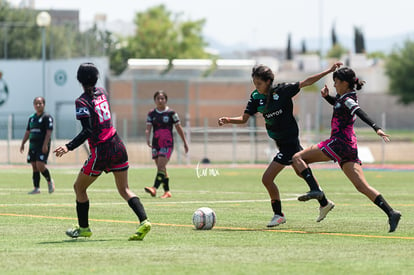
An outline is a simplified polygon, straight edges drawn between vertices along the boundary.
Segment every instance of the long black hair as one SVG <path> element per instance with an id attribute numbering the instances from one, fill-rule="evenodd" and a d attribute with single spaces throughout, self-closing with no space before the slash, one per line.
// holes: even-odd
<path id="1" fill-rule="evenodd" d="M 334 81 L 336 77 L 339 80 L 347 82 L 350 89 L 355 90 L 353 89 L 360 90 L 365 83 L 365 81 L 363 81 L 358 78 L 357 78 L 355 73 L 352 69 L 347 67 L 344 67 L 337 70 L 333 73 L 333 77 Z"/>
<path id="2" fill-rule="evenodd" d="M 99 76 L 99 72 L 96 66 L 92 63 L 86 62 L 87 63 L 82 63 L 79 67 L 77 73 L 77 80 L 81 83 L 85 90 L 89 92 L 93 91 L 93 89 L 95 86 L 97 82 Z"/>

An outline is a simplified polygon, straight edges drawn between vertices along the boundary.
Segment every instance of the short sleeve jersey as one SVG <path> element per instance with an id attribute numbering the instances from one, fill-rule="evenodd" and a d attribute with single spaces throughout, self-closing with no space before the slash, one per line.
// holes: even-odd
<path id="1" fill-rule="evenodd" d="M 153 129 L 153 134 L 152 145 L 160 148 L 173 146 L 173 125 L 181 122 L 178 115 L 174 110 L 167 107 L 165 111 L 160 111 L 155 108 L 150 111 L 147 116 L 147 120 L 146 121 L 147 125 L 152 125 Z"/>
<path id="2" fill-rule="evenodd" d="M 47 130 L 53 130 L 53 117 L 46 113 L 44 113 L 39 116 L 35 113 L 29 117 L 29 118 L 26 130 L 30 132 L 29 136 L 30 146 L 29 144 L 30 149 L 41 148 L 43 145 Z M 50 142 L 49 140 L 49 144 L 50 146 Z"/>
<path id="3" fill-rule="evenodd" d="M 260 94 L 257 90 L 253 90 L 249 101 L 244 112 L 252 116 L 258 112 L 262 113 L 265 120 L 266 127 L 269 137 L 270 137 L 276 140 L 283 140 L 291 138 L 297 138 L 299 132 L 297 123 L 295 118 L 293 115 L 293 103 L 292 99 L 300 90 L 298 81 L 294 83 L 281 83 L 275 86 L 271 87 L 270 91 L 272 94 L 271 101 L 267 104 L 267 95 Z"/>
<path id="4" fill-rule="evenodd" d="M 84 92 L 80 97 L 76 99 L 75 103 L 76 107 L 76 118 L 79 120 L 87 118 L 89 119 L 92 127 L 92 132 L 88 140 L 91 147 L 95 147 L 97 144 L 105 142 L 112 138 L 116 134 L 116 130 L 113 126 L 109 102 L 108 103 L 106 92 L 103 88 L 95 88 L 94 95 L 92 96 Z"/>
<path id="5" fill-rule="evenodd" d="M 357 98 L 356 92 L 352 91 L 341 96 L 337 95 L 336 100 L 333 106 L 333 115 L 331 121 L 331 137 L 335 137 L 340 139 L 348 143 L 352 144 L 356 143 L 356 138 L 353 126 L 356 119 L 355 111 L 360 109 Z"/>

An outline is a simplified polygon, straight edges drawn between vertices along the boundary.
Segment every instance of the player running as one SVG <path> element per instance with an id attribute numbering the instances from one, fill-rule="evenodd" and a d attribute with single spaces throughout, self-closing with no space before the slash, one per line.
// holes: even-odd
<path id="1" fill-rule="evenodd" d="M 280 195 L 278 187 L 274 182 L 275 177 L 287 166 L 292 164 L 292 156 L 297 152 L 302 150 L 299 140 L 299 131 L 298 126 L 293 114 L 293 103 L 292 99 L 302 88 L 313 84 L 329 73 L 333 72 L 343 63 L 337 62 L 328 69 L 299 82 L 273 84 L 274 79 L 274 75 L 269 67 L 262 65 L 258 65 L 253 68 L 252 73 L 253 82 L 256 88 L 251 94 L 250 99 L 247 104 L 244 114 L 238 117 L 220 117 L 217 123 L 221 126 L 228 123 L 235 124 L 243 124 L 247 122 L 249 118 L 259 112 L 263 114 L 268 135 L 275 141 L 279 151 L 267 168 L 262 177 L 262 181 L 269 194 L 274 215 L 266 227 L 272 227 L 277 226 L 286 222 L 286 218 L 282 211 Z M 329 211 L 334 208 L 334 203 L 326 198 L 324 193 L 315 181 L 311 182 L 307 182 L 311 190 L 309 193 L 318 198 L 320 206 L 320 212 L 316 221 L 319 222 L 325 218 Z M 307 180 L 307 176 L 312 175 L 310 168 L 302 171 L 302 174 L 293 166 L 296 173 Z"/>
<path id="2" fill-rule="evenodd" d="M 358 103 L 356 91 L 361 89 L 365 82 L 358 79 L 352 69 L 344 67 L 334 72 L 333 76 L 334 84 L 337 93 L 336 97 L 330 96 L 328 87 L 326 86 L 321 90 L 321 94 L 328 103 L 334 106 L 331 124 L 331 137 L 298 153 L 293 156 L 293 162 L 299 171 L 304 171 L 308 169 L 308 164 L 311 163 L 332 160 L 339 163 L 344 173 L 353 184 L 357 190 L 365 195 L 386 213 L 389 219 L 389 232 L 394 232 L 398 225 L 401 215 L 400 211 L 395 211 L 387 202 L 378 191 L 369 185 L 364 176 L 359 157 L 358 159 L 357 141 L 354 129 L 354 123 L 357 116 L 374 130 L 385 142 L 389 142 L 389 136 L 374 122 L 369 117 L 360 107 Z M 304 201 L 314 198 L 311 194 L 306 194 L 298 198 Z M 316 183 L 316 179 L 312 176 L 310 179 Z"/>
<path id="3" fill-rule="evenodd" d="M 126 200 L 131 208 L 137 216 L 140 223 L 135 233 L 128 240 L 142 240 L 151 229 L 151 224 L 148 219 L 144 208 L 138 197 L 129 189 L 128 182 L 128 168 L 129 168 L 127 151 L 121 139 L 113 126 L 111 113 L 106 91 L 102 88 L 95 87 L 99 74 L 98 70 L 93 63 L 82 63 L 78 69 L 77 78 L 81 84 L 84 91 L 80 97 L 76 99 L 76 118 L 82 123 L 82 130 L 74 139 L 65 145 L 57 147 L 54 152 L 58 158 L 70 151 L 82 145 L 87 138 L 89 144 L 90 152 L 89 158 L 85 162 L 74 184 L 74 189 L 76 196 L 76 208 L 78 220 L 78 225 L 66 231 L 67 235 L 72 238 L 83 237 L 89 237 L 93 234 L 89 227 L 89 221 L 88 217 L 89 209 L 89 199 L 87 193 L 87 188 L 103 173 L 113 172 L 117 189 L 122 198 Z"/>
<path id="4" fill-rule="evenodd" d="M 43 175 L 47 182 L 48 186 L 48 192 L 52 194 L 55 190 L 54 182 L 46 166 L 50 149 L 52 130 L 53 132 L 53 117 L 44 111 L 45 107 L 45 99 L 42 97 L 35 97 L 33 103 L 33 105 L 36 112 L 30 116 L 28 122 L 25 133 L 20 146 L 20 153 L 24 152 L 25 143 L 29 140 L 29 149 L 27 158 L 27 162 L 31 164 L 32 168 L 32 177 L 34 189 L 27 194 L 40 194 L 40 173 Z"/>
<path id="5" fill-rule="evenodd" d="M 160 185 L 163 184 L 164 193 L 160 198 L 167 198 L 172 197 L 169 186 L 169 179 L 166 167 L 174 148 L 173 129 L 174 125 L 184 144 L 185 153 L 187 153 L 189 149 L 178 114 L 172 109 L 167 106 L 168 96 L 164 91 L 160 90 L 155 93 L 153 98 L 157 108 L 151 109 L 147 116 L 146 127 L 146 135 L 147 145 L 152 148 L 152 157 L 157 167 L 157 173 L 152 187 L 145 187 L 144 190 L 152 196 L 156 197 L 156 192 Z M 151 130 L 153 130 L 152 142 L 150 142 L 150 138 Z"/>

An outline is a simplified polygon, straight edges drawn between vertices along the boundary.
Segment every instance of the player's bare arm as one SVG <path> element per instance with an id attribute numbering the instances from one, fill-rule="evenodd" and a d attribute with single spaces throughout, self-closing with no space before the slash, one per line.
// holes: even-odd
<path id="1" fill-rule="evenodd" d="M 299 83 L 299 88 L 301 88 L 312 85 L 323 77 L 332 72 L 333 72 L 341 66 L 342 66 L 343 63 L 341 62 L 336 62 L 328 69 L 315 75 L 311 76 L 304 80 Z"/>
<path id="2" fill-rule="evenodd" d="M 218 119 L 218 123 L 220 127 L 221 126 L 225 124 L 243 124 L 247 122 L 250 116 L 250 115 L 247 114 L 245 112 L 242 116 L 236 117 L 221 117 Z"/>

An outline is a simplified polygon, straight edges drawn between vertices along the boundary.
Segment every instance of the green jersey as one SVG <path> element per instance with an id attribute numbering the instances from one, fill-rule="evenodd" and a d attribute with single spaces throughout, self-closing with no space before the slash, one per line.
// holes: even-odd
<path id="1" fill-rule="evenodd" d="M 35 113 L 29 117 L 28 123 L 26 129 L 30 132 L 29 139 L 30 141 L 30 145 L 29 149 L 41 149 L 43 145 L 47 130 L 53 130 L 53 118 L 49 114 L 45 113 L 39 116 Z M 49 140 L 49 144 L 50 146 L 50 142 Z"/>
<path id="2" fill-rule="evenodd" d="M 252 116 L 258 112 L 262 113 L 265 120 L 266 127 L 269 137 L 275 140 L 283 140 L 291 138 L 297 138 L 299 133 L 297 122 L 293 115 L 293 103 L 292 99 L 300 90 L 298 81 L 294 83 L 281 83 L 275 86 L 273 86 L 269 89 L 269 93 L 271 93 L 270 101 L 268 103 L 267 95 L 260 94 L 257 90 L 253 90 L 249 101 L 244 112 Z"/>

